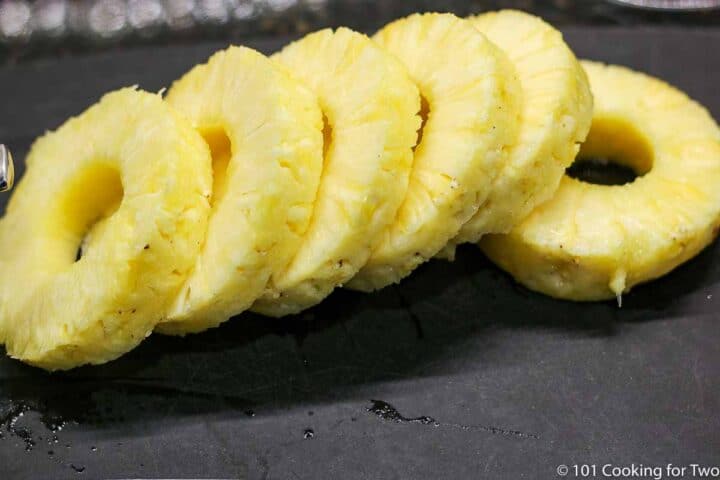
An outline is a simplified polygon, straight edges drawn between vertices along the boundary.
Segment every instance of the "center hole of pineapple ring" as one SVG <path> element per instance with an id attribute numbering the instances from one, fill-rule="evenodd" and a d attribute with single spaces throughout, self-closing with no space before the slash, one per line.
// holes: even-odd
<path id="1" fill-rule="evenodd" d="M 322 133 L 323 135 L 323 162 L 328 158 L 328 154 L 333 137 L 333 130 L 331 125 L 326 115 L 323 113 L 322 117 L 323 125 Z M 325 167 L 325 165 L 322 166 Z"/>
<path id="2" fill-rule="evenodd" d="M 231 142 L 224 128 L 218 126 L 214 126 L 200 129 L 200 133 L 209 147 L 212 159 L 213 187 L 213 191 L 211 199 L 211 207 L 215 206 L 225 194 L 227 187 L 227 170 L 232 153 Z"/>
<path id="3" fill-rule="evenodd" d="M 67 185 L 63 186 L 63 194 L 56 205 L 62 210 L 58 218 L 63 218 L 69 230 L 67 249 L 66 253 L 69 260 L 79 261 L 92 247 L 94 239 L 99 237 L 107 220 L 119 207 L 123 197 L 123 189 L 119 171 L 108 162 L 98 161 L 87 167 L 73 177 L 72 181 Z"/>
<path id="4" fill-rule="evenodd" d="M 421 143 L 423 136 L 424 129 L 427 121 L 430 110 L 429 104 L 426 98 L 421 95 L 420 98 L 421 102 L 419 114 L 421 118 L 421 124 L 418 133 L 417 141 L 413 150 Z"/>
<path id="5" fill-rule="evenodd" d="M 600 185 L 622 185 L 631 183 L 651 170 L 653 163 L 653 151 L 648 140 L 634 125 L 623 119 L 608 117 L 594 119 L 586 141 L 581 147 L 575 162 L 567 170 L 565 174 L 583 182 Z"/>

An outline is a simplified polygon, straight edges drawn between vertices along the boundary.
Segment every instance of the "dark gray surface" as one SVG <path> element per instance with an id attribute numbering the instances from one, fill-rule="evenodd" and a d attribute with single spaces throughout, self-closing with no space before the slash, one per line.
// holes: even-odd
<path id="1" fill-rule="evenodd" d="M 5 358 L 0 359 L 0 415 L 25 409 L 10 433 L 4 424 L 0 441 L 0 479 L 169 477 L 288 478 L 524 478 L 553 479 L 558 464 L 720 464 L 720 330 L 717 311 L 720 304 L 720 248 L 715 244 L 697 258 L 671 274 L 626 296 L 621 311 L 613 303 L 575 304 L 551 300 L 523 290 L 487 262 L 475 248 L 463 248 L 456 263 L 430 262 L 400 286 L 367 296 L 342 290 L 305 315 L 279 322 L 245 314 L 219 329 L 182 339 L 153 336 L 133 352 L 108 365 L 49 375 Z M 83 109 L 108 89 L 136 83 L 156 91 L 218 46 L 202 46 L 143 50 L 55 62 L 46 61 L 0 70 L 1 112 L 0 139 L 14 146 L 19 161 L 32 137 Z M 568 31 L 568 39 L 580 56 L 630 65 L 667 79 L 707 105 L 720 118 L 719 31 L 585 29 Z M 367 411 L 373 398 L 391 403 L 406 417 L 432 416 L 440 425 L 386 421 Z M 53 442 L 52 424 L 68 421 Z M 252 44 L 267 51 L 275 48 L 276 40 Z M 27 451 L 22 428 L 35 445 Z M 313 438 L 304 439 L 307 428 L 314 430 Z"/>

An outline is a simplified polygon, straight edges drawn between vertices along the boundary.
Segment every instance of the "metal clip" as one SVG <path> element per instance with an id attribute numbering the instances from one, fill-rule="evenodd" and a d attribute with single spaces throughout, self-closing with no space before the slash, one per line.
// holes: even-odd
<path id="1" fill-rule="evenodd" d="M 14 181 L 14 166 L 11 151 L 4 145 L 0 143 L 0 192 L 4 192 L 9 190 L 13 187 Z"/>

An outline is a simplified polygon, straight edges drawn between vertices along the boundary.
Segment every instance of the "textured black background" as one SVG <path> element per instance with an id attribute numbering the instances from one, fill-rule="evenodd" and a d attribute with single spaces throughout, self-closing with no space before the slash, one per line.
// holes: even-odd
<path id="1" fill-rule="evenodd" d="M 671 274 L 626 296 L 621 310 L 611 302 L 581 305 L 551 300 L 522 289 L 488 263 L 475 248 L 463 248 L 456 263 L 430 262 L 399 286 L 370 295 L 341 291 L 304 315 L 280 321 L 245 314 L 218 329 L 183 339 L 153 336 L 133 352 L 110 364 L 50 375 L 5 358 L 0 359 L 0 416 L 5 419 L 0 440 L 0 478 L 127 478 L 131 477 L 326 478 L 554 478 L 557 464 L 720 464 L 720 329 L 717 310 L 720 303 L 720 248 L 715 244 L 697 258 Z M 156 91 L 222 45 L 205 45 L 143 49 L 57 61 L 41 60 L 0 70 L 0 138 L 14 147 L 19 164 L 32 138 L 94 102 L 102 92 L 132 83 Z M 720 117 L 720 31 L 707 29 L 578 27 L 565 32 L 579 56 L 629 65 L 669 80 L 709 107 L 716 119 Z M 392 403 L 405 417 L 432 416 L 440 425 L 386 421 L 367 411 L 373 398 Z M 279 40 L 249 42 L 260 50 L 271 51 L 281 45 Z M 19 410 L 26 410 L 11 427 L 8 420 Z M 57 433 L 50 428 L 67 421 Z"/>

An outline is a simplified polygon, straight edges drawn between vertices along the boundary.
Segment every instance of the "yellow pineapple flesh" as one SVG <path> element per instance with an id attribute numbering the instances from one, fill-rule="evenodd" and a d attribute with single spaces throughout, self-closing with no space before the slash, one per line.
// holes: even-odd
<path id="1" fill-rule="evenodd" d="M 272 274 L 283 272 L 295 254 L 309 225 L 322 168 L 322 117 L 315 95 L 280 65 L 254 50 L 242 47 L 231 47 L 213 55 L 207 63 L 194 68 L 174 84 L 167 95 L 167 102 L 187 116 L 209 144 L 213 158 L 214 189 L 208 230 L 192 273 L 184 284 L 165 321 L 156 327 L 160 333 L 183 334 L 213 327 L 248 308 L 263 292 Z"/>
<path id="2" fill-rule="evenodd" d="M 345 28 L 315 32 L 287 46 L 273 58 L 286 66 L 316 93 L 326 120 L 326 140 L 323 172 L 311 223 L 291 264 L 284 272 L 272 278 L 266 293 L 253 305 L 253 310 L 270 316 L 280 316 L 298 312 L 321 301 L 337 286 L 344 284 L 363 266 L 384 232 L 393 221 L 398 208 L 405 195 L 412 161 L 412 150 L 420 123 L 420 99 L 418 91 L 400 62 L 364 35 Z"/>
<path id="3" fill-rule="evenodd" d="M 477 241 L 485 233 L 506 233 L 530 213 L 536 206 L 549 199 L 557 189 L 565 170 L 572 162 L 589 129 L 592 115 L 592 97 L 586 75 L 573 54 L 563 40 L 561 33 L 538 17 L 516 10 L 502 10 L 471 17 L 469 21 L 507 54 L 516 69 L 521 85 L 523 103 L 521 111 L 517 141 L 510 150 L 505 164 L 495 180 L 490 194 L 473 218 L 463 226 L 458 235 L 450 244 L 448 250 L 452 251 L 454 244 Z"/>
<path id="4" fill-rule="evenodd" d="M 520 94 L 514 69 L 504 54 L 475 29 L 471 23 L 450 14 L 416 14 L 387 25 L 372 38 L 404 63 L 424 100 L 425 121 L 420 140 L 414 151 L 414 161 L 407 192 L 396 217 L 365 265 L 347 286 L 366 291 L 374 290 L 399 281 L 410 273 L 420 264 L 435 255 L 475 213 L 488 194 L 498 170 L 504 162 L 505 150 L 515 140 L 520 102 Z"/>
<path id="5" fill-rule="evenodd" d="M 564 176 L 554 197 L 539 207 L 507 235 L 487 235 L 479 244 L 488 257 L 530 289 L 563 299 L 583 301 L 617 298 L 637 284 L 659 277 L 695 255 L 715 238 L 720 225 L 720 130 L 707 111 L 680 91 L 655 78 L 625 68 L 584 61 L 582 65 L 587 72 L 595 99 L 595 110 L 588 139 L 580 152 L 580 157 L 604 157 L 633 168 L 639 176 L 632 182 L 622 185 L 599 185 Z"/>
<path id="6" fill-rule="evenodd" d="M 0 250 L 13 253 L 0 257 L 0 335 L 10 356 L 50 370 L 67 369 L 87 363 L 102 363 L 122 355 L 150 334 L 193 266 L 205 229 L 210 209 L 208 200 L 211 190 L 210 156 L 207 147 L 188 121 L 171 109 L 159 96 L 125 88 L 102 97 L 100 102 L 36 141 L 27 157 L 27 170 L 15 190 L 0 224 Z M 84 245 L 81 259 L 75 261 L 79 244 Z"/>

